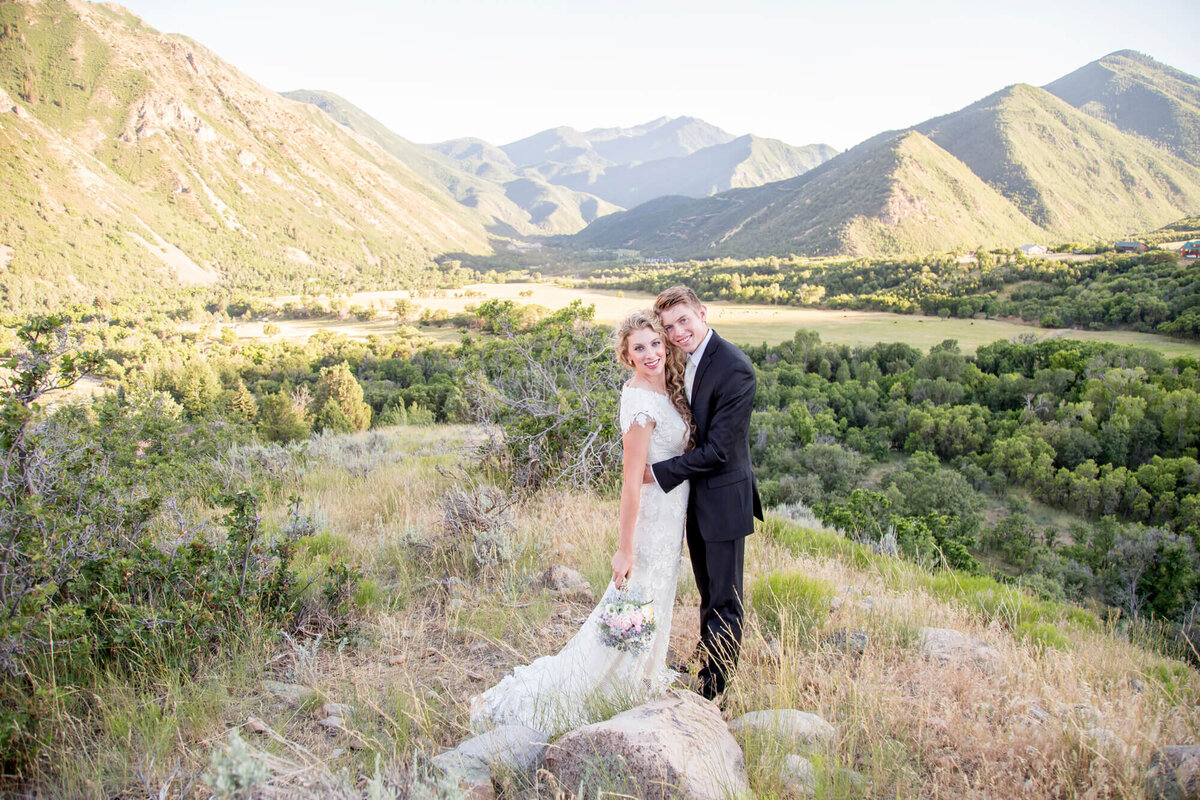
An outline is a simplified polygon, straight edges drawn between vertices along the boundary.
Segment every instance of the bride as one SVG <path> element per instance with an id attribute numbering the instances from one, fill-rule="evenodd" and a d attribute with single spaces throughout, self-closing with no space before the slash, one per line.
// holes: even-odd
<path id="1" fill-rule="evenodd" d="M 670 343 L 657 320 L 648 313 L 635 312 L 617 328 L 614 348 L 617 359 L 634 373 L 621 392 L 619 417 L 623 447 L 623 485 L 620 504 L 618 549 L 611 559 L 612 578 L 604 597 L 621 588 L 642 602 L 652 602 L 655 625 L 653 639 L 645 649 L 631 653 L 603 643 L 599 621 L 607 602 L 603 599 L 574 637 L 555 655 L 543 657 L 515 670 L 496 685 L 471 700 L 470 725 L 476 733 L 505 724 L 523 724 L 551 737 L 606 717 L 619 709 L 664 692 L 676 675 L 666 667 L 672 611 L 678 576 L 689 488 L 686 482 L 665 494 L 655 483 L 643 484 L 644 465 L 678 455 L 691 446 L 693 427 L 684 386 L 686 354 Z"/>

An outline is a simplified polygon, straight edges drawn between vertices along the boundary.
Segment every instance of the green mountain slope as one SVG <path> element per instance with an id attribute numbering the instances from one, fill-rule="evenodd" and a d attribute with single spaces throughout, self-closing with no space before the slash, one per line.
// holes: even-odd
<path id="1" fill-rule="evenodd" d="M 1044 90 L 1026 85 L 1014 85 L 952 114 L 915 126 L 1016 204 L 1033 221 L 1059 237 L 1109 237 L 1162 225 L 1200 207 L 1200 170 L 1130 134 L 1126 134 L 1086 114 Z"/>
<path id="2" fill-rule="evenodd" d="M 448 153 L 408 141 L 348 101 L 330 92 L 307 90 L 283 92 L 283 97 L 317 106 L 339 123 L 375 142 L 430 183 L 442 187 L 462 205 L 475 211 L 490 232 L 503 235 L 526 235 L 574 233 L 598 216 L 615 211 L 617 207 L 588 194 L 553 185 L 534 176 L 521 175 L 502 152 L 483 143 L 460 140 L 449 144 Z M 480 164 L 471 164 L 471 159 L 475 153 L 486 153 L 489 166 L 476 171 Z"/>
<path id="3" fill-rule="evenodd" d="M 95 294 L 160 287 L 164 281 L 222 279 L 245 287 L 289 285 L 299 288 L 309 279 L 346 284 L 415 279 L 442 252 L 488 252 L 487 234 L 474 215 L 381 149 L 342 128 L 317 110 L 276 96 L 186 37 L 159 34 L 121 7 L 70 1 L 0 3 L 0 89 L 4 90 L 0 179 L 0 246 L 12 249 L 0 282 L 10 307 L 21 308 L 61 299 L 90 300 Z"/>
<path id="4" fill-rule="evenodd" d="M 910 132 L 875 138 L 798 178 L 749 189 L 735 190 L 698 200 L 664 199 L 600 220 L 575 237 L 583 246 L 639 249 L 654 254 L 689 256 L 751 256 L 793 253 L 821 255 L 840 253 L 921 252 L 949 247 L 1035 239 L 1043 233 L 1004 198 L 981 181 L 967 167 L 919 133 Z"/>
<path id="5" fill-rule="evenodd" d="M 1085 112 L 1126 132 L 1136 134 L 1196 166 L 1200 166 L 1200 79 L 1134 51 L 1126 50 L 1113 53 L 1045 86 L 1046 90 Z"/>
<path id="6" fill-rule="evenodd" d="M 1036 239 L 1112 237 L 1155 228 L 1200 210 L 1200 169 L 1141 138 L 1095 119 L 1047 91 L 1017 84 L 956 112 L 915 126 L 908 136 L 884 133 L 794 179 L 748 189 L 723 192 L 707 200 L 658 202 L 600 220 L 577 236 L 581 245 L 639 249 L 670 255 L 887 254 L 983 244 L 1014 246 Z"/>

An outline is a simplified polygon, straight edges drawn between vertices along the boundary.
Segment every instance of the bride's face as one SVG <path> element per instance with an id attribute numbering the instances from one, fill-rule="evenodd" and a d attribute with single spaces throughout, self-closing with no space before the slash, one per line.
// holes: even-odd
<path id="1" fill-rule="evenodd" d="M 626 353 L 629 360 L 632 364 L 637 376 L 647 379 L 652 379 L 663 375 L 666 362 L 666 344 L 656 331 L 651 328 L 641 328 L 632 332 L 626 340 Z"/>

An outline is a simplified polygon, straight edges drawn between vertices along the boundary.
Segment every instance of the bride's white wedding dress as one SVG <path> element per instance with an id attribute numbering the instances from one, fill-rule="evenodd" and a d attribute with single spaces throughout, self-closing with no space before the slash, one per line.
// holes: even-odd
<path id="1" fill-rule="evenodd" d="M 470 725 L 478 733 L 499 725 L 523 724 L 551 737 L 597 720 L 615 707 L 663 693 L 676 676 L 666 666 L 674 600 L 678 577 L 689 487 L 686 482 L 667 494 L 654 483 L 642 485 L 635 527 L 633 565 L 627 588 L 634 596 L 652 601 L 657 626 L 652 644 L 641 652 L 623 652 L 600 641 L 598 620 L 604 601 L 593 611 L 576 635 L 557 654 L 540 658 L 527 666 L 519 667 L 494 686 L 471 700 Z M 650 390 L 626 385 L 621 393 L 619 418 L 622 435 L 634 425 L 654 422 L 648 453 L 648 464 L 681 454 L 685 450 L 687 426 L 667 396 Z M 614 588 L 610 581 L 606 594 Z"/>

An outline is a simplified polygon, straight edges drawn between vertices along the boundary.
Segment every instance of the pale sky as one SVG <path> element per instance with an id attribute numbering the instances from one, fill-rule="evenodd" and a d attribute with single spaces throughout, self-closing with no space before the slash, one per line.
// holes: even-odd
<path id="1" fill-rule="evenodd" d="M 737 135 L 752 133 L 798 145 L 822 142 L 843 149 L 884 130 L 902 128 L 957 109 L 1015 82 L 1043 85 L 1115 50 L 1135 49 L 1193 75 L 1200 75 L 1200 3 L 1195 0 L 1007 0 L 1003 3 L 954 0 L 784 2 L 778 0 L 609 0 L 605 2 L 441 0 L 130 0 L 124 4 L 157 30 L 190 36 L 272 90 L 321 89 L 340 94 L 409 140 L 426 143 L 473 135 L 499 146 L 560 124 L 580 129 L 634 125 L 662 116 L 694 115 Z"/>

